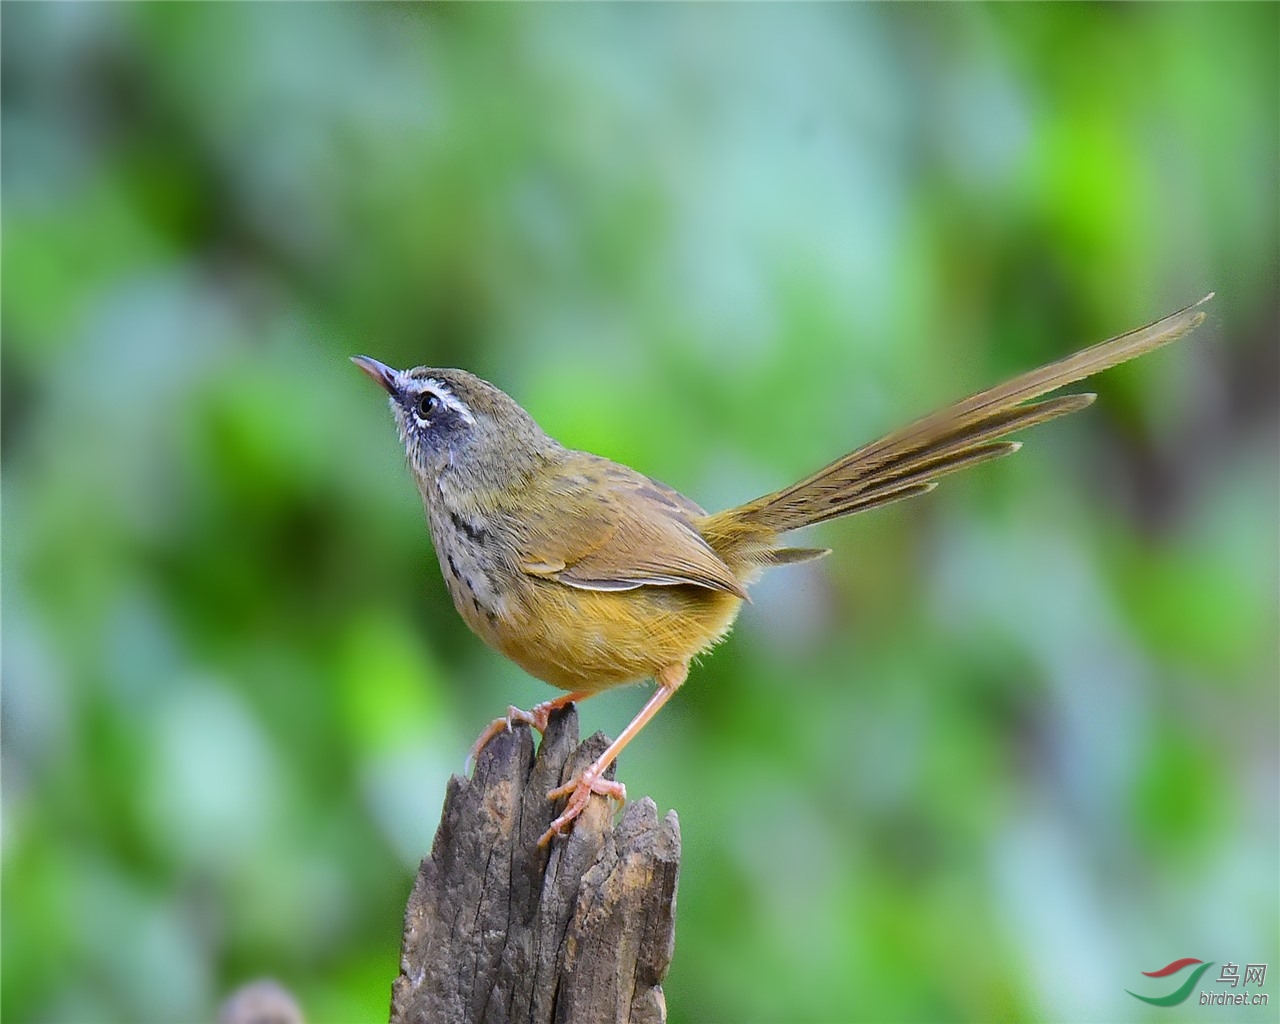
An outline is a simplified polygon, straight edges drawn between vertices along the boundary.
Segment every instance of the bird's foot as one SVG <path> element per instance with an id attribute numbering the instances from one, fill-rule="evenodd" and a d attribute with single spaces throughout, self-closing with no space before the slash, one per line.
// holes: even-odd
<path id="1" fill-rule="evenodd" d="M 537 704 L 528 711 L 509 705 L 507 714 L 492 721 L 481 733 L 470 750 L 463 768 L 468 774 L 486 745 L 499 734 L 510 731 L 515 723 L 527 724 L 542 733 L 546 731 L 550 714 L 581 697 L 580 693 L 573 693 Z"/>
<path id="2" fill-rule="evenodd" d="M 593 794 L 599 794 L 626 803 L 626 788 L 622 783 L 604 778 L 602 774 L 612 759 L 601 764 L 598 760 L 569 782 L 548 792 L 548 799 L 555 800 L 568 796 L 569 800 L 565 810 L 554 820 L 538 841 L 539 846 L 546 846 L 554 836 L 564 833 L 576 818 L 581 815 Z"/>

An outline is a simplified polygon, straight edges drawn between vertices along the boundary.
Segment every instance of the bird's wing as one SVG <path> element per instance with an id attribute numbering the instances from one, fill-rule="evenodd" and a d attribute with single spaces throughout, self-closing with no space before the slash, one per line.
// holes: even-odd
<path id="1" fill-rule="evenodd" d="M 521 532 L 517 544 L 520 569 L 527 574 L 587 590 L 617 591 L 649 586 L 694 585 L 747 597 L 742 584 L 690 522 L 706 513 L 676 491 L 622 465 L 585 453 L 574 453 L 571 459 L 547 471 L 550 475 L 539 484 L 547 499 L 543 509 L 520 509 Z"/>

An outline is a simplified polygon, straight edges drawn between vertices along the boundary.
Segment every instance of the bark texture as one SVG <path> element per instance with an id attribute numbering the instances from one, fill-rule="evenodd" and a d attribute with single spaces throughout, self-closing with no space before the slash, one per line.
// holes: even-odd
<path id="1" fill-rule="evenodd" d="M 532 730 L 522 725 L 494 739 L 481 754 L 473 778 L 452 776 L 431 853 L 422 861 L 406 910 L 399 976 L 392 987 L 391 1024 L 530 1022 L 534 1024 L 656 1024 L 667 1019 L 661 983 L 672 959 L 680 844 L 678 820 L 673 810 L 660 821 L 650 798 L 629 802 L 615 827 L 611 802 L 594 797 L 569 834 L 540 849 L 536 843 L 564 802 L 546 800 L 547 791 L 567 781 L 603 751 L 608 741 L 599 733 L 579 745 L 577 712 L 571 707 L 553 716 L 536 757 Z"/>

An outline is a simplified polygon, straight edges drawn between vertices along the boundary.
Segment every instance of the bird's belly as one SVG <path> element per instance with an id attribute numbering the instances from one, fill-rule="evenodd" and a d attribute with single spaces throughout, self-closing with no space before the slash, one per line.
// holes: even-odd
<path id="1" fill-rule="evenodd" d="M 735 595 L 692 585 L 650 586 L 615 592 L 581 590 L 554 581 L 530 580 L 519 604 L 497 620 L 487 620 L 480 636 L 531 674 L 562 689 L 594 691 L 651 677 L 663 668 L 683 663 L 710 647 L 727 634 L 742 603 Z"/>

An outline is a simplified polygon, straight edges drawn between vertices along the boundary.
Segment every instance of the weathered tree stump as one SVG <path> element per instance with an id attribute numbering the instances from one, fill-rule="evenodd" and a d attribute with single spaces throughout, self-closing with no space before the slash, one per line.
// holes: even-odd
<path id="1" fill-rule="evenodd" d="M 406 910 L 399 975 L 392 987 L 391 1024 L 530 1022 L 534 1024 L 599 1024 L 607 1021 L 653 1024 L 667 1019 L 662 984 L 673 954 L 675 902 L 680 856 L 679 822 L 673 810 L 660 822 L 652 799 L 629 802 L 615 828 L 611 802 L 594 797 L 569 834 L 541 849 L 536 843 L 564 802 L 551 803 L 545 793 L 568 780 L 602 752 L 608 741 L 599 733 L 578 745 L 578 715 L 572 706 L 552 717 L 535 759 L 532 731 L 523 725 L 493 739 L 480 756 L 473 778 L 452 776 L 430 855 L 422 861 Z"/>

